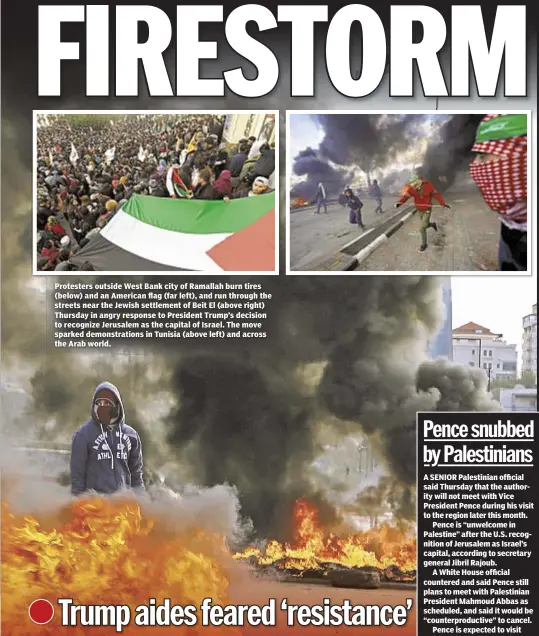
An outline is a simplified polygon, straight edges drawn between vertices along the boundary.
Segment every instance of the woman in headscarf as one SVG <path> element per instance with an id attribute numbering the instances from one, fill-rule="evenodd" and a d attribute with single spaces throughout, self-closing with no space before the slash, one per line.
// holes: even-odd
<path id="1" fill-rule="evenodd" d="M 472 151 L 478 153 L 470 165 L 470 173 L 488 207 L 496 212 L 501 222 L 501 228 L 499 244 L 499 268 L 503 271 L 527 271 L 527 114 L 513 114 L 501 115 L 497 114 L 486 116 L 479 125 Z"/>
<path id="2" fill-rule="evenodd" d="M 66 233 L 64 229 L 60 224 L 56 218 L 56 217 L 51 215 L 48 219 L 47 226 L 46 224 L 45 230 L 52 233 L 55 236 L 59 237 L 63 237 Z"/>

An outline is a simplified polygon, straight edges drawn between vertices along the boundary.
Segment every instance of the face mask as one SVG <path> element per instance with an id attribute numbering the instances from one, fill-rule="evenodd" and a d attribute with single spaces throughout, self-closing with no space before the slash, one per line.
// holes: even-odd
<path id="1" fill-rule="evenodd" d="M 478 144 L 473 147 L 477 150 L 500 156 L 500 160 L 472 163 L 470 167 L 470 175 L 475 182 L 487 206 L 493 210 L 502 214 L 512 208 L 517 202 L 527 200 L 527 149 L 526 138 L 517 138 L 521 140 L 517 145 L 516 139 L 510 139 Z"/>
<path id="2" fill-rule="evenodd" d="M 527 122 L 526 115 L 486 116 L 478 128 L 476 142 L 472 148 L 473 152 L 495 155 L 499 158 L 495 161 L 473 162 L 470 166 L 470 175 L 475 182 L 486 204 L 493 210 L 502 214 L 509 212 L 518 203 L 524 203 L 527 198 Z"/>

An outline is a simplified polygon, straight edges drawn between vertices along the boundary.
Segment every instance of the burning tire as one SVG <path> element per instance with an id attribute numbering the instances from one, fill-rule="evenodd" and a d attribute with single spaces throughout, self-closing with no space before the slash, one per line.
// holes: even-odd
<path id="1" fill-rule="evenodd" d="M 341 568 L 330 571 L 329 577 L 333 587 L 342 588 L 377 589 L 380 587 L 380 574 L 376 571 Z"/>

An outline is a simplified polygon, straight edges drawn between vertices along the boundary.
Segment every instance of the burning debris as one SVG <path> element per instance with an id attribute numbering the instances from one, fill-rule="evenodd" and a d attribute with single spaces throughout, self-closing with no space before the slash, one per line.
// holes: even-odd
<path id="1" fill-rule="evenodd" d="M 235 559 L 245 561 L 254 567 L 257 576 L 270 574 L 282 578 L 283 574 L 296 579 L 324 579 L 339 587 L 380 587 L 381 582 L 415 583 L 416 571 L 416 540 L 411 526 L 400 528 L 384 524 L 370 530 L 341 537 L 324 531 L 319 521 L 317 508 L 305 500 L 297 500 L 294 509 L 294 517 L 296 528 L 294 543 L 283 543 L 273 540 L 267 542 L 263 548 L 250 547 L 234 555 Z"/>
<path id="2" fill-rule="evenodd" d="M 27 614 L 29 603 L 38 598 L 75 598 L 78 605 L 129 605 L 131 610 L 155 597 L 160 603 L 165 598 L 173 598 L 175 604 L 200 606 L 204 598 L 211 597 L 215 604 L 228 604 L 229 568 L 232 562 L 225 545 L 225 534 L 214 531 L 200 523 L 200 514 L 192 525 L 181 512 L 182 505 L 167 505 L 167 512 L 152 504 L 116 498 L 97 498 L 78 500 L 39 517 L 15 514 L 6 503 L 2 502 L 2 633 L 9 636 L 21 633 L 20 620 Z M 27 626 L 24 633 L 58 634 L 58 625 L 52 622 L 46 625 Z M 174 628 L 179 635 L 191 634 L 193 629 L 185 625 L 178 625 Z M 92 632 L 99 636 L 110 633 L 111 627 L 92 627 Z M 132 624 L 124 629 L 124 633 L 134 633 L 138 628 Z M 241 631 L 228 628 L 226 633 L 238 636 Z"/>
<path id="3" fill-rule="evenodd" d="M 291 203 L 291 208 L 296 208 L 309 205 L 309 202 L 300 197 L 298 197 L 292 202 Z"/>

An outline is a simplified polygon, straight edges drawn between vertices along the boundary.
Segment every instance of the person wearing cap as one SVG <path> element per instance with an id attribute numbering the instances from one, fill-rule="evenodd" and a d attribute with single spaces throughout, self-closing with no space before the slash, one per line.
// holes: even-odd
<path id="1" fill-rule="evenodd" d="M 498 253 L 500 271 L 527 271 L 527 114 L 492 114 L 484 117 L 478 127 L 472 151 L 476 154 L 470 165 L 470 175 L 475 182 L 486 205 L 497 214 L 501 224 Z"/>
<path id="2" fill-rule="evenodd" d="M 420 217 L 420 226 L 419 230 L 421 239 L 421 244 L 418 251 L 422 253 L 428 248 L 427 238 L 427 231 L 430 227 L 436 232 L 438 231 L 437 224 L 431 221 L 432 206 L 434 198 L 445 209 L 450 209 L 450 207 L 431 182 L 419 176 L 415 176 L 405 188 L 402 196 L 395 205 L 396 209 L 404 204 L 408 199 L 412 198 L 415 207 Z"/>
<path id="3" fill-rule="evenodd" d="M 270 192 L 269 180 L 265 177 L 257 176 L 254 180 L 250 189 L 249 188 L 247 192 L 247 187 L 241 188 L 229 195 L 224 197 L 223 201 L 228 202 L 232 199 L 242 198 L 246 196 L 250 197 L 253 196 L 258 196 Z"/>

